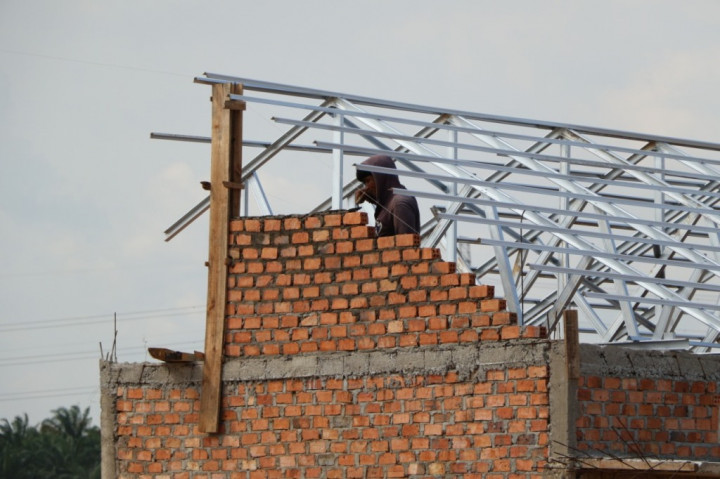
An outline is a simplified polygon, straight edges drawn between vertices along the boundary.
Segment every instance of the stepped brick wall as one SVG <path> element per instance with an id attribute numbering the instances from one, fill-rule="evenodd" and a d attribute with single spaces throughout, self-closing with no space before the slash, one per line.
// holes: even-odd
<path id="1" fill-rule="evenodd" d="M 473 343 L 503 339 L 540 338 L 541 330 L 536 326 L 521 328 L 514 324 L 514 315 L 505 311 L 505 300 L 494 298 L 493 286 L 475 285 L 474 274 L 455 274 L 455 263 L 443 262 L 437 249 L 419 248 L 419 236 L 412 234 L 375 238 L 373 228 L 368 227 L 366 213 L 355 212 L 320 216 L 236 220 L 231 222 L 230 255 L 233 260 L 228 283 L 227 334 L 225 352 L 228 357 L 250 357 L 260 355 L 289 355 L 313 352 L 352 351 Z"/>
<path id="2" fill-rule="evenodd" d="M 717 378 L 710 374 L 688 383 L 689 391 L 675 391 L 681 382 L 665 383 L 662 371 L 655 370 L 654 389 L 669 388 L 679 395 L 662 397 L 663 401 L 677 400 L 681 404 L 666 416 L 642 379 L 645 369 L 624 370 L 619 358 L 582 347 L 580 380 L 568 379 L 562 342 L 546 340 L 542 327 L 520 326 L 490 285 L 476 285 L 472 275 L 455 273 L 455 265 L 442 260 L 437 249 L 421 248 L 416 234 L 376 238 L 363 212 L 336 212 L 316 215 L 236 219 L 230 223 L 221 420 L 219 434 L 202 434 L 198 427 L 202 364 L 133 364 L 101 363 L 104 477 L 141 478 L 308 478 L 423 477 L 512 478 L 569 477 L 570 456 L 638 455 L 630 446 L 607 435 L 607 422 L 622 416 L 638 441 L 652 451 L 652 442 L 665 436 L 646 437 L 641 431 L 657 424 L 649 412 L 663 418 L 662 427 L 677 426 L 685 435 L 670 434 L 664 444 L 678 440 L 674 448 L 658 447 L 659 458 L 688 458 L 687 449 L 710 460 L 717 457 L 717 434 L 717 406 L 714 402 Z M 683 363 L 688 369 L 719 366 L 711 361 L 693 366 L 689 359 Z M 626 394 L 624 406 L 618 407 L 620 390 Z M 633 383 L 643 395 L 633 394 Z"/>

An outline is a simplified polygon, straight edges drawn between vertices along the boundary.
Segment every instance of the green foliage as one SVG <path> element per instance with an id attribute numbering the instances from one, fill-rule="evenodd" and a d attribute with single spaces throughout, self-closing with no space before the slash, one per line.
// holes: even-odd
<path id="1" fill-rule="evenodd" d="M 75 405 L 68 408 L 59 408 L 52 411 L 54 416 L 45 420 L 37 427 L 29 426 L 27 414 L 15 417 L 11 422 L 4 418 L 0 422 L 0 479 L 100 479 L 100 429 L 92 425 L 88 407 L 83 412 Z"/>

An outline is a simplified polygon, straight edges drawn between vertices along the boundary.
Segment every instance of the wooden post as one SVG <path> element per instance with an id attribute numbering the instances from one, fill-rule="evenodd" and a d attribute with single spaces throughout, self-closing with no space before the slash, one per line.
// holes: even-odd
<path id="1" fill-rule="evenodd" d="M 231 122 L 231 146 L 230 157 L 231 161 L 230 172 L 230 180 L 226 185 L 230 192 L 230 217 L 240 217 L 240 201 L 243 187 L 242 182 L 242 153 L 243 131 L 243 112 L 245 109 L 245 102 L 229 100 L 225 102 L 225 108 L 230 110 Z M 239 95 L 243 93 L 243 87 L 239 84 L 231 84 L 231 93 Z"/>
<path id="2" fill-rule="evenodd" d="M 565 337 L 565 341 L 553 341 L 550 348 L 550 376 L 548 385 L 550 414 L 550 428 L 551 432 L 548 451 L 550 464 L 563 464 L 564 473 L 558 468 L 557 473 L 547 475 L 561 479 L 570 479 L 576 477 L 575 468 L 575 458 L 577 453 L 576 422 L 578 415 L 578 380 L 580 373 L 578 323 L 577 310 L 563 310 L 562 315 Z"/>
<path id="3" fill-rule="evenodd" d="M 565 340 L 565 348 L 567 391 L 566 401 L 567 421 L 567 454 L 568 458 L 575 457 L 577 443 L 576 434 L 578 411 L 578 380 L 580 376 L 580 358 L 579 337 L 578 314 L 576 310 L 565 310 L 563 313 Z M 572 470 L 567 471 L 565 478 L 570 479 L 577 477 L 574 464 Z"/>
<path id="4" fill-rule="evenodd" d="M 241 169 L 242 133 L 242 109 L 226 108 L 229 93 L 242 93 L 242 86 L 237 84 L 215 84 L 212 91 L 212 124 L 209 243 L 207 307 L 205 344 L 199 425 L 201 432 L 218 433 L 221 398 L 223 347 L 226 303 L 228 243 L 229 222 L 233 209 L 230 202 L 231 193 L 225 184 L 238 180 L 232 173 Z M 239 196 L 237 196 L 237 207 L 239 207 Z"/>
<path id="5" fill-rule="evenodd" d="M 567 376 L 569 380 L 577 380 L 580 376 L 579 340 L 578 316 L 576 310 L 566 310 L 563 312 L 565 339 L 565 352 L 567 363 Z"/>

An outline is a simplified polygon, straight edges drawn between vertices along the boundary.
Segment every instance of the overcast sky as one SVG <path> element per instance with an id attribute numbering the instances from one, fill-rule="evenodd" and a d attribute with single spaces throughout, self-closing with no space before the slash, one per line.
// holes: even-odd
<path id="1" fill-rule="evenodd" d="M 97 423 L 100 344 L 107 354 L 113 343 L 113 316 L 118 314 L 117 357 L 122 362 L 146 361 L 148 345 L 202 350 L 206 288 L 207 220 L 196 222 L 167 244 L 162 231 L 207 195 L 198 184 L 209 177 L 208 145 L 150 140 L 150 132 L 210 135 L 210 88 L 192 81 L 205 71 L 400 101 L 502 115 L 604 127 L 719 142 L 720 2 L 708 1 L 418 1 L 186 1 L 0 0 L 0 388 L 0 419 L 28 413 L 34 425 L 59 406 L 90 406 Z M 290 174 L 261 178 L 279 213 L 304 213 Z M 279 127 L 260 114 L 248 110 L 245 128 L 267 139 L 278 136 Z"/>

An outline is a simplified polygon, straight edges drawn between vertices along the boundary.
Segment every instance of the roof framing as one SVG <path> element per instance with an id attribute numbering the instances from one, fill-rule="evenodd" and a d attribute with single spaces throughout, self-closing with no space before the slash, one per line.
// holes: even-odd
<path id="1" fill-rule="evenodd" d="M 423 246 L 443 248 L 445 258 L 457 262 L 459 269 L 475 273 L 479 283 L 494 284 L 523 324 L 544 324 L 555 337 L 562 337 L 559 318 L 566 308 L 578 309 L 582 340 L 656 348 L 684 348 L 706 353 L 720 346 L 720 238 L 717 233 L 720 222 L 720 144 L 710 142 L 553 122 L 532 120 L 397 102 L 210 73 L 194 79 L 202 85 L 242 84 L 242 94 L 228 94 L 228 101 L 244 102 L 250 112 L 255 105 L 269 112 L 281 135 L 243 141 L 246 161 L 240 174 L 245 194 L 253 193 L 262 213 L 273 212 L 260 180 L 261 172 L 270 162 L 283 162 L 288 155 L 308 153 L 331 158 L 334 178 L 327 182 L 327 195 L 312 211 L 352 207 L 351 196 L 358 185 L 351 164 L 368 155 L 384 153 L 394 157 L 408 194 L 419 198 L 424 221 Z M 168 241 L 211 207 L 208 197 L 165 231 Z M 196 142 L 209 142 L 207 137 L 153 133 L 152 138 Z M 242 214 L 248 214 L 247 200 L 243 200 Z"/>

